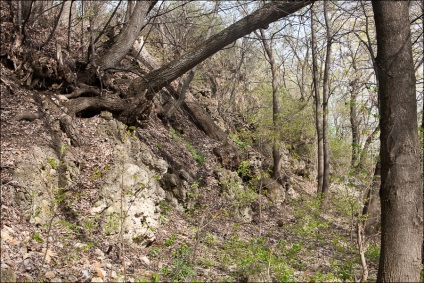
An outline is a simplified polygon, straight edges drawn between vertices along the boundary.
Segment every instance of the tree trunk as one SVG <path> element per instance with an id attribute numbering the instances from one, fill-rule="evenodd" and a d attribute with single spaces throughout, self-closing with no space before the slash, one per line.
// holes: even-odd
<path id="1" fill-rule="evenodd" d="M 295 12 L 313 2 L 314 1 L 294 1 L 290 2 L 275 2 L 266 4 L 261 8 L 228 27 L 197 46 L 190 52 L 156 70 L 152 71 L 143 78 L 136 79 L 133 83 L 133 88 L 138 92 L 143 89 L 147 89 L 154 92 L 159 90 L 167 84 L 185 73 L 229 44 L 259 28 L 267 28 L 269 24 L 289 15 Z"/>
<path id="2" fill-rule="evenodd" d="M 376 234 L 378 230 L 379 216 L 378 203 L 379 195 L 381 180 L 381 164 L 379 160 L 376 164 L 373 178 L 372 183 L 369 189 L 364 203 L 364 207 L 362 213 L 363 218 L 364 216 L 364 231 L 366 235 Z"/>
<path id="3" fill-rule="evenodd" d="M 360 90 L 358 77 L 356 78 L 350 84 L 352 88 L 350 95 L 350 120 L 352 135 L 352 147 L 351 168 L 355 168 L 359 158 L 360 139 L 359 128 L 359 123 L 357 113 L 357 96 Z"/>
<path id="4" fill-rule="evenodd" d="M 319 76 L 318 71 L 317 52 L 315 32 L 314 23 L 314 10 L 312 5 L 311 12 L 311 40 L 312 56 L 313 78 L 314 95 L 315 105 L 315 124 L 317 136 L 317 192 L 319 196 L 322 192 L 323 174 L 323 154 L 322 131 L 322 121 L 321 119 L 322 115 L 322 111 L 320 95 L 319 90 L 320 87 L 318 78 Z"/>
<path id="5" fill-rule="evenodd" d="M 68 27 L 69 21 L 70 16 L 71 18 L 72 13 L 71 9 L 72 5 L 72 0 L 63 0 L 65 1 L 63 5 L 64 5 L 63 11 L 60 18 L 60 25 L 63 27 Z"/>
<path id="6" fill-rule="evenodd" d="M 423 242 L 423 200 L 422 185 L 420 177 L 420 167 L 417 118 L 416 83 L 412 53 L 411 36 L 408 11 L 408 2 L 398 1 L 373 1 L 373 6 L 377 37 L 377 60 L 379 83 L 381 146 L 380 152 L 381 164 L 381 198 L 382 220 L 381 250 L 377 282 L 419 282 L 421 267 L 421 246 Z"/>
<path id="7" fill-rule="evenodd" d="M 169 119 L 182 104 L 185 99 L 188 88 L 193 79 L 195 75 L 196 70 L 196 66 L 192 69 L 191 69 L 187 77 L 183 82 L 182 85 L 181 90 L 179 90 L 179 96 L 176 102 L 174 103 L 171 102 L 171 105 L 168 109 L 165 114 L 165 116 Z"/>
<path id="8" fill-rule="evenodd" d="M 104 70 L 106 70 L 115 67 L 127 54 L 131 49 L 140 32 L 142 27 L 146 24 L 147 20 L 147 15 L 152 1 L 137 1 L 133 12 L 130 20 L 121 33 L 119 34 L 115 43 L 112 47 L 95 62 L 97 66 L 99 66 Z"/>
<path id="9" fill-rule="evenodd" d="M 314 1 L 294 1 L 292 2 L 274 2 L 266 4 L 261 8 L 230 26 L 199 45 L 190 52 L 156 70 L 152 71 L 144 77 L 133 80 L 130 87 L 130 92 L 134 97 L 132 104 L 133 106 L 128 109 L 121 114 L 121 119 L 127 123 L 136 125 L 141 118 L 139 114 L 146 109 L 146 104 L 151 104 L 151 101 L 157 91 L 185 73 L 229 44 L 241 37 L 248 34 L 257 29 L 262 28 L 266 28 L 269 24 L 297 11 L 303 7 Z M 144 90 L 148 89 L 148 95 L 145 97 Z"/>
<path id="10" fill-rule="evenodd" d="M 180 108 L 186 96 L 186 93 L 190 84 L 194 78 L 196 72 L 197 66 L 194 66 L 190 71 L 188 75 L 184 81 L 183 81 L 181 89 L 179 92 L 179 96 L 175 104 L 172 104 L 171 106 L 165 114 L 166 117 L 169 118 L 173 115 L 178 108 Z M 210 37 L 211 31 L 215 21 L 215 18 L 213 18 L 208 28 L 205 38 L 205 40 L 209 38 Z M 215 4 L 214 13 L 217 13 L 218 11 L 219 6 L 219 2 L 218 2 L 216 3 Z"/>
<path id="11" fill-rule="evenodd" d="M 422 173 L 422 178 L 421 176 L 423 183 L 424 181 L 424 142 L 422 142 L 422 149 L 423 155 L 421 156 L 422 160 L 422 169 L 421 167 Z M 421 135 L 424 135 L 424 99 L 423 102 L 423 107 L 422 118 L 421 131 Z M 424 235 L 423 233 L 423 237 L 422 254 L 422 264 L 424 264 Z M 423 191 L 423 208 L 424 206 L 424 189 Z M 423 211 L 423 220 L 424 218 L 424 209 Z"/>
<path id="12" fill-rule="evenodd" d="M 260 34 L 261 38 L 267 58 L 267 60 L 270 64 L 272 80 L 272 86 L 273 108 L 273 124 L 274 132 L 273 151 L 272 149 L 273 155 L 273 177 L 277 180 L 281 178 L 281 169 L 280 171 L 281 157 L 282 157 L 279 148 L 279 142 L 277 139 L 277 132 L 278 122 L 280 118 L 280 110 L 278 100 L 278 95 L 277 72 L 277 66 L 274 57 L 271 45 L 265 35 L 265 31 L 262 29 L 260 29 Z M 272 42 L 272 38 L 268 39 Z"/>
<path id="13" fill-rule="evenodd" d="M 225 141 L 227 138 L 227 134 L 220 128 L 213 121 L 210 116 L 198 102 L 190 95 L 186 95 L 187 99 L 182 101 L 182 106 L 184 110 L 188 113 L 190 118 L 197 127 L 210 137 L 219 141 Z M 151 71 L 160 67 L 158 60 L 154 57 L 144 48 L 139 52 L 139 47 L 143 44 L 137 43 L 138 46 L 132 50 L 132 54 L 136 57 L 137 56 L 147 68 Z M 175 99 L 180 100 L 180 95 L 171 85 L 167 85 L 166 88 L 167 90 Z"/>
<path id="14" fill-rule="evenodd" d="M 329 2 L 324 2 L 324 13 L 326 28 L 327 43 L 325 65 L 324 71 L 323 86 L 323 149 L 323 161 L 324 165 L 323 172 L 323 182 L 322 191 L 323 203 L 325 207 L 325 205 L 329 188 L 329 149 L 328 126 L 328 111 L 329 89 L 329 76 L 331 61 L 331 54 L 332 38 L 328 16 L 327 6 Z"/>
<path id="15" fill-rule="evenodd" d="M 133 80 L 129 88 L 129 93 L 131 97 L 127 100 L 119 103 L 118 107 L 114 107 L 110 110 L 116 113 L 119 120 L 128 125 L 144 125 L 143 120 L 148 119 L 152 106 L 152 100 L 156 92 L 189 70 L 237 39 L 259 28 L 267 27 L 268 24 L 297 11 L 303 7 L 313 2 L 313 0 L 309 1 L 275 2 L 266 4 L 261 8 L 230 26 L 199 45 L 194 50 L 163 66 L 150 72 L 146 76 Z M 85 103 L 86 107 L 93 107 L 97 109 L 108 110 L 107 106 L 113 106 L 117 105 L 115 101 L 111 102 L 103 101 L 101 105 L 95 105 L 102 100 L 94 97 L 90 103 L 90 98 L 86 98 Z M 128 106 L 121 113 L 117 113 L 121 106 Z M 71 103 L 73 107 L 83 111 L 78 105 Z M 109 62 L 103 65 L 103 67 L 110 65 L 110 59 Z M 113 48 L 118 48 L 116 43 Z M 136 10 L 133 15 L 137 14 Z M 134 39 L 129 50 L 131 49 Z"/>
<path id="16" fill-rule="evenodd" d="M 134 9 L 134 1 L 132 0 L 128 0 L 127 3 L 127 7 L 125 17 L 125 22 L 128 23 L 130 21 L 132 13 L 133 13 Z"/>

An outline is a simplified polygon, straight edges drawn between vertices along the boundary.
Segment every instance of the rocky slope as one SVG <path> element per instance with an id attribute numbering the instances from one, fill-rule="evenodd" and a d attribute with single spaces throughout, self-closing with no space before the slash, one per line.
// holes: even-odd
<path id="1" fill-rule="evenodd" d="M 305 243 L 302 236 L 313 219 L 298 208 L 299 202 L 308 202 L 314 186 L 292 172 L 301 170 L 302 164 L 285 156 L 284 166 L 288 176 L 284 186 L 266 177 L 251 180 L 263 174 L 262 163 L 267 158 L 251 147 L 235 152 L 230 138 L 227 144 L 211 139 L 196 127 L 184 112 L 180 111 L 174 124 L 177 131 L 153 115 L 145 129 L 128 129 L 106 112 L 87 118 L 75 118 L 73 124 L 80 137 L 80 146 L 74 146 L 60 125 L 60 118 L 63 113 L 61 97 L 53 92 L 32 90 L 22 87 L 11 70 L 2 67 L 1 88 L 1 158 L 2 205 L 1 210 L 2 274 L 18 281 L 88 281 L 147 280 L 204 280 L 208 281 L 237 280 L 263 281 L 279 279 L 304 280 L 322 270 L 331 271 L 332 265 L 328 260 L 336 250 L 334 246 L 324 240 L 329 222 L 321 219 L 324 226 L 311 227 L 314 236 Z M 219 262 L 226 258 L 246 257 L 256 245 L 237 250 L 239 243 L 253 243 L 257 238 L 264 239 L 270 257 L 279 255 L 277 250 L 290 252 L 298 248 L 300 240 L 304 246 L 292 256 L 307 250 L 306 245 L 312 245 L 316 251 L 297 260 L 304 263 L 298 270 L 287 268 L 290 276 L 284 277 L 271 270 L 259 259 L 251 259 L 257 270 L 251 270 L 239 262 Z M 39 113 L 43 113 L 42 117 L 33 120 L 20 118 L 21 113 Z M 350 231 L 336 227 L 341 235 L 348 237 Z M 242 173 L 243 164 L 249 164 L 247 173 Z M 316 257 L 320 263 L 313 268 Z"/>
<path id="2" fill-rule="evenodd" d="M 266 146 L 253 148 L 230 138 L 229 133 L 236 121 L 222 118 L 216 107 L 217 101 L 197 86 L 191 87 L 186 108 L 179 109 L 172 120 L 164 120 L 160 114 L 167 103 L 174 101 L 167 91 L 159 93 L 155 100 L 154 109 L 144 128 L 127 127 L 105 111 L 86 112 L 76 117 L 70 116 L 67 106 L 72 93 L 79 93 L 78 87 L 73 86 L 71 91 L 66 90 L 66 78 L 59 79 L 54 66 L 58 66 L 54 44 L 48 45 L 43 52 L 35 53 L 38 59 L 31 65 L 24 61 L 25 47 L 14 49 L 13 35 L 2 34 L 1 66 L 1 269 L 2 281 L 92 282 L 111 281 L 259 281 L 328 280 L 353 279 L 352 274 L 360 274 L 349 218 L 321 218 L 318 207 L 313 203 L 314 185 L 305 177 L 314 173 L 307 160 L 293 159 L 288 152 L 284 152 L 283 165 L 284 178 L 279 182 L 267 177 L 270 161 Z M 217 139 L 200 127 L 188 108 L 203 111 L 202 115 L 215 122 L 227 138 Z M 132 76 L 118 72 L 108 78 L 124 88 Z M 37 63 L 53 71 L 37 77 Z M 86 96 L 103 91 L 94 87 L 83 91 Z M 113 91 L 106 90 L 104 95 L 113 95 Z M 350 263 L 345 266 L 341 263 L 348 258 Z M 123 64 L 130 64 L 130 57 Z"/>

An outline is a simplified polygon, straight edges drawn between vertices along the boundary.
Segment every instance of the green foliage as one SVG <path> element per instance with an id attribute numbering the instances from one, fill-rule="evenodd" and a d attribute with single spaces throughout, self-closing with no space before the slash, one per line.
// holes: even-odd
<path id="1" fill-rule="evenodd" d="M 104 226 L 104 231 L 106 235 L 109 235 L 114 234 L 119 232 L 120 217 L 119 213 L 115 212 L 114 212 L 110 214 L 107 221 Z"/>
<path id="2" fill-rule="evenodd" d="M 39 243 L 45 242 L 44 241 L 44 240 L 41 236 L 39 232 L 35 232 L 32 236 L 31 238 Z"/>
<path id="3" fill-rule="evenodd" d="M 335 167 L 336 175 L 344 176 L 348 175 L 350 169 L 351 155 L 350 156 L 351 148 L 351 144 L 350 140 L 343 137 L 337 137 L 335 130 L 329 129 L 329 140 L 330 146 L 329 144 L 330 154 L 330 163 L 338 165 L 333 167 Z"/>
<path id="4" fill-rule="evenodd" d="M 298 157 L 313 158 L 313 153 L 311 145 L 303 145 L 300 147 L 295 146 L 301 141 L 310 140 L 314 140 L 315 136 L 314 111 L 310 103 L 301 101 L 299 98 L 294 96 L 282 87 L 278 90 L 280 113 L 277 118 L 277 124 L 274 126 L 272 107 L 272 90 L 270 84 L 264 83 L 256 86 L 252 91 L 251 96 L 258 97 L 259 103 L 256 108 L 252 108 L 247 114 L 248 118 L 248 123 L 255 125 L 255 131 L 248 131 L 248 133 L 242 131 L 239 136 L 247 137 L 242 140 L 248 142 L 251 140 L 261 140 L 262 143 L 272 144 L 274 140 L 283 145 L 287 145 L 291 149 L 291 153 Z"/>
<path id="5" fill-rule="evenodd" d="M 242 141 L 237 135 L 233 133 L 234 134 L 230 134 L 230 136 L 233 140 L 234 142 L 239 148 L 244 149 L 249 145 L 248 142 Z"/>
<path id="6" fill-rule="evenodd" d="M 151 247 L 150 249 L 149 256 L 154 257 L 158 257 L 159 255 L 160 249 L 157 247 Z"/>
<path id="7" fill-rule="evenodd" d="M 60 224 L 70 232 L 72 232 L 77 231 L 75 230 L 79 229 L 79 226 L 78 225 L 70 222 L 63 219 L 61 219 L 60 222 Z"/>
<path id="8" fill-rule="evenodd" d="M 190 257 L 192 248 L 185 244 L 184 244 L 173 251 L 173 255 L 171 260 L 171 264 L 164 266 L 161 270 L 164 276 L 168 277 L 172 281 L 185 281 L 183 282 L 192 281 L 189 279 L 193 277 L 197 274 L 194 269 L 194 265 L 189 258 Z"/>
<path id="9" fill-rule="evenodd" d="M 174 245 L 174 243 L 176 239 L 178 236 L 177 234 L 173 234 L 170 236 L 171 237 L 166 240 L 164 245 L 167 247 Z"/>
<path id="10" fill-rule="evenodd" d="M 346 260 L 342 261 L 334 260 L 330 260 L 331 265 L 333 269 L 333 274 L 338 277 L 335 277 L 343 280 L 343 282 L 348 281 L 352 281 L 356 278 L 354 278 L 354 273 L 353 264 L 352 260 Z"/>
<path id="11" fill-rule="evenodd" d="M 307 281 L 312 283 L 313 282 L 338 282 L 341 280 L 332 273 L 326 273 L 316 272 L 315 274 L 309 277 Z"/>
<path id="12" fill-rule="evenodd" d="M 159 205 L 161 210 L 164 215 L 166 215 L 171 211 L 171 207 L 169 205 L 166 201 L 161 201 Z"/>
<path id="13" fill-rule="evenodd" d="M 370 244 L 370 245 L 366 251 L 365 254 L 366 259 L 369 261 L 377 263 L 379 261 L 380 255 L 380 245 L 376 244 Z"/>
<path id="14" fill-rule="evenodd" d="M 283 257 L 277 255 L 273 249 L 271 249 L 267 243 L 267 238 L 263 237 L 249 241 L 240 240 L 236 235 L 224 244 L 224 248 L 221 252 L 221 264 L 225 266 L 237 266 L 237 270 L 233 271 L 233 275 L 239 278 L 245 278 L 249 276 L 264 274 L 267 274 L 269 268 L 270 275 L 278 281 L 293 281 L 294 277 L 294 272 L 286 262 Z"/>
<path id="15" fill-rule="evenodd" d="M 245 177 L 249 176 L 251 166 L 251 162 L 249 160 L 245 160 L 240 163 L 237 170 L 237 173 L 241 174 L 244 178 Z"/>
<path id="16" fill-rule="evenodd" d="M 58 165 L 57 160 L 55 158 L 51 158 L 47 157 L 47 161 L 49 165 L 50 165 L 52 169 L 56 169 Z"/>

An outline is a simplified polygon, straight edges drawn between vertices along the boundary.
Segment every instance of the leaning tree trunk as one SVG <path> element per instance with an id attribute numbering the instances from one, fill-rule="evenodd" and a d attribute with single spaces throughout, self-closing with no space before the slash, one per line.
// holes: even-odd
<path id="1" fill-rule="evenodd" d="M 114 67 L 126 56 L 133 46 L 136 39 L 137 39 L 142 28 L 147 22 L 147 13 L 149 12 L 150 6 L 153 1 L 137 1 L 131 16 L 130 20 L 123 30 L 118 36 L 116 41 L 110 49 L 104 54 L 95 62 L 97 66 L 99 66 L 104 70 L 106 70 Z"/>
<path id="2" fill-rule="evenodd" d="M 269 24 L 295 12 L 313 2 L 313 0 L 309 1 L 273 2 L 266 4 L 261 8 L 230 26 L 199 45 L 187 54 L 159 68 L 152 71 L 145 76 L 132 81 L 129 89 L 130 99 L 119 102 L 113 101 L 109 103 L 97 98 L 92 99 L 85 97 L 85 107 L 105 110 L 109 110 L 117 114 L 119 120 L 128 125 L 143 125 L 143 121 L 147 120 L 150 114 L 152 107 L 152 100 L 156 92 L 229 44 L 259 28 L 266 28 Z M 72 101 L 69 106 L 74 109 L 79 109 L 80 112 L 84 110 Z M 114 108 L 108 109 L 108 105 Z M 120 112 L 123 106 L 125 110 Z M 97 104 L 101 102 L 101 106 Z"/>
<path id="3" fill-rule="evenodd" d="M 295 12 L 313 2 L 310 1 L 276 2 L 268 3 L 261 8 L 230 26 L 194 48 L 193 51 L 169 63 L 158 69 L 151 72 L 144 77 L 136 79 L 132 82 L 130 87 L 131 91 L 134 96 L 132 106 L 122 113 L 120 119 L 124 121 L 128 124 L 139 124 L 139 120 L 143 118 L 150 106 L 151 101 L 157 91 L 169 83 L 185 73 L 229 44 L 241 37 L 250 33 L 259 28 L 267 28 L 269 24 Z M 148 90 L 147 95 L 145 94 L 144 90 Z"/>
<path id="4" fill-rule="evenodd" d="M 232 43 L 238 39 L 260 28 L 267 28 L 269 24 L 289 15 L 295 12 L 313 2 L 314 1 L 294 1 L 292 2 L 275 2 L 266 4 L 261 8 L 249 15 L 243 18 L 222 31 L 203 42 L 193 49 L 193 51 L 179 58 L 148 74 L 143 78 L 136 79 L 133 83 L 133 87 L 137 92 L 142 89 L 147 89 L 150 91 L 157 91 L 170 82 L 181 76 L 192 68 L 219 51 L 226 46 Z"/>
<path id="5" fill-rule="evenodd" d="M 398 1 L 373 1 L 373 6 L 377 37 L 377 62 L 380 84 L 379 92 L 380 110 L 381 147 L 380 151 L 381 165 L 381 198 L 382 218 L 381 251 L 377 282 L 419 282 L 421 267 L 421 247 L 423 239 L 423 198 L 420 171 L 416 93 L 416 82 L 412 52 L 411 36 L 408 9 L 408 2 Z"/>

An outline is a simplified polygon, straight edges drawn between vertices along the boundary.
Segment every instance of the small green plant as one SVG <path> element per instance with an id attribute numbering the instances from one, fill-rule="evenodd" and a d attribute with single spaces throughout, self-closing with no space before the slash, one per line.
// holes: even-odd
<path id="1" fill-rule="evenodd" d="M 151 247 L 150 249 L 149 256 L 154 257 L 158 257 L 159 255 L 160 249 L 157 247 Z"/>
<path id="2" fill-rule="evenodd" d="M 209 268 L 215 266 L 216 262 L 210 259 L 198 259 L 197 263 L 200 265 L 205 266 L 203 267 Z"/>
<path id="3" fill-rule="evenodd" d="M 63 219 L 61 219 L 59 223 L 70 232 L 75 231 L 80 228 L 79 227 L 78 225 L 67 221 Z"/>
<path id="4" fill-rule="evenodd" d="M 35 232 L 32 236 L 31 238 L 39 243 L 45 242 L 43 241 L 45 240 L 41 237 L 39 232 Z"/>
<path id="5" fill-rule="evenodd" d="M 173 245 L 177 237 L 177 234 L 173 234 L 170 236 L 171 237 L 167 239 L 164 244 L 168 247 Z"/>
<path id="6" fill-rule="evenodd" d="M 115 234 L 115 233 L 119 232 L 120 216 L 117 212 L 114 212 L 110 214 L 108 219 L 104 227 L 104 231 L 106 234 L 107 235 Z"/>
<path id="7" fill-rule="evenodd" d="M 294 277 L 294 270 L 285 262 L 285 257 L 280 254 L 278 254 L 279 250 L 274 250 L 268 245 L 268 241 L 266 237 L 262 237 L 249 241 L 240 240 L 238 236 L 234 236 L 225 243 L 224 246 L 221 257 L 221 264 L 228 266 L 234 265 L 237 266 L 237 270 L 230 272 L 237 278 L 245 278 L 258 275 L 268 274 L 279 281 L 293 281 Z"/>
<path id="8" fill-rule="evenodd" d="M 171 211 L 171 207 L 169 205 L 166 201 L 161 201 L 159 205 L 161 210 L 164 215 L 166 215 Z"/>
<path id="9" fill-rule="evenodd" d="M 94 243 L 93 242 L 89 242 L 84 246 L 82 248 L 83 251 L 90 250 L 94 245 Z"/>
<path id="10" fill-rule="evenodd" d="M 245 160 L 240 163 L 237 170 L 237 173 L 241 174 L 244 178 L 245 177 L 249 176 L 251 166 L 251 162 L 249 160 Z"/>
<path id="11" fill-rule="evenodd" d="M 248 145 L 248 143 L 241 140 L 239 138 L 236 134 L 230 134 L 230 136 L 233 140 L 236 145 L 242 149 L 245 149 Z"/>
<path id="12" fill-rule="evenodd" d="M 47 157 L 47 161 L 49 165 L 50 165 L 52 169 L 54 169 L 58 166 L 57 161 L 55 158 L 51 158 Z"/>
<path id="13" fill-rule="evenodd" d="M 164 266 L 161 271 L 167 277 L 172 281 L 191 281 L 192 277 L 194 277 L 196 273 L 194 269 L 194 265 L 190 259 L 191 251 L 191 247 L 185 244 L 183 244 L 174 251 L 170 266 Z"/>
<path id="14" fill-rule="evenodd" d="M 342 281 L 353 281 L 354 279 L 354 275 L 353 264 L 352 260 L 349 259 L 342 262 L 341 262 L 337 260 L 330 260 L 330 263 L 332 267 L 334 276 L 337 278 L 342 279 Z"/>
<path id="15" fill-rule="evenodd" d="M 365 256 L 369 261 L 374 262 L 378 262 L 380 257 L 380 246 L 376 244 L 370 244 L 370 245 L 366 252 L 365 251 Z"/>
<path id="16" fill-rule="evenodd" d="M 161 282 L 160 277 L 158 273 L 154 273 L 152 276 L 152 282 L 159 283 L 157 282 Z"/>

